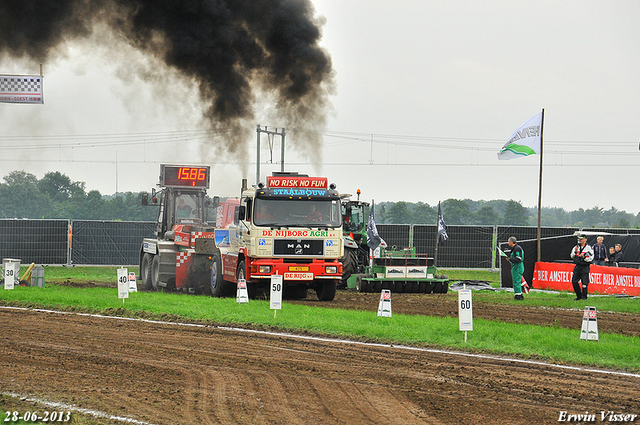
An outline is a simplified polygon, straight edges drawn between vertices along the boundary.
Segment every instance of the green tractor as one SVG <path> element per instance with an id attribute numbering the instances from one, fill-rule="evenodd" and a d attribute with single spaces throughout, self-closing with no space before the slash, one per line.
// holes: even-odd
<path id="1" fill-rule="evenodd" d="M 361 191 L 358 189 L 357 193 L 358 198 L 355 202 L 347 198 L 352 195 L 344 195 L 342 202 L 343 230 L 344 248 L 344 256 L 341 260 L 343 267 L 343 272 L 341 284 L 341 288 L 346 288 L 348 279 L 353 275 L 366 273 L 366 267 L 369 263 L 369 248 L 367 244 L 367 235 L 366 226 L 370 211 L 370 203 L 359 200 Z"/>
<path id="2" fill-rule="evenodd" d="M 350 195 L 345 195 L 342 200 L 343 230 L 345 253 L 341 261 L 343 265 L 343 274 L 340 288 L 354 289 L 360 292 L 379 292 L 383 289 L 388 289 L 393 292 L 422 293 L 447 293 L 449 285 L 449 280 L 447 276 L 437 274 L 437 270 L 433 263 L 433 258 L 416 254 L 415 247 L 404 248 L 388 247 L 384 241 L 380 246 L 380 255 L 371 259 L 367 233 L 367 223 L 370 211 L 370 203 L 359 200 L 361 191 L 357 190 L 358 197 L 356 201 L 349 200 Z"/>

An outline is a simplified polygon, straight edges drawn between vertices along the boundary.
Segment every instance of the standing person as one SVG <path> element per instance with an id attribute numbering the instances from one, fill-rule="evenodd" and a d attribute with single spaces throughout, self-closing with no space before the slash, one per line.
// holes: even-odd
<path id="1" fill-rule="evenodd" d="M 522 276 L 524 272 L 524 252 L 520 245 L 518 245 L 515 237 L 511 236 L 508 240 L 508 244 L 511 248 L 511 252 L 508 260 L 511 264 L 511 271 L 514 294 L 514 299 L 521 301 L 525 299 L 522 293 Z"/>
<path id="2" fill-rule="evenodd" d="M 572 250 L 570 255 L 575 264 L 576 264 L 573 271 L 572 282 L 573 288 L 576 294 L 575 301 L 583 300 L 587 299 L 589 279 L 590 264 L 592 263 L 594 255 L 593 250 L 587 243 L 587 237 L 583 234 L 578 235 L 578 243 Z"/>
<path id="3" fill-rule="evenodd" d="M 605 259 L 606 265 L 611 266 L 616 266 L 616 264 L 614 262 L 615 248 L 614 246 L 610 246 L 609 248 L 609 252 L 607 258 Z"/>
<path id="4" fill-rule="evenodd" d="M 601 266 L 605 266 L 607 257 L 607 249 L 603 242 L 603 237 L 598 235 L 597 239 L 597 243 L 593 246 L 593 250 L 594 254 L 593 264 Z"/>
<path id="5" fill-rule="evenodd" d="M 618 263 L 622 262 L 624 254 L 621 250 L 621 244 L 615 244 L 615 248 L 612 254 L 611 252 L 608 260 L 608 264 L 611 266 L 618 267 L 619 265 Z"/>

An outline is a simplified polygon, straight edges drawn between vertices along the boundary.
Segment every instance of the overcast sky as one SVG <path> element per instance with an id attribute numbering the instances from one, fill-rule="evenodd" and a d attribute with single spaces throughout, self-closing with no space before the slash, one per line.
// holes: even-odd
<path id="1" fill-rule="evenodd" d="M 542 207 L 621 209 L 636 214 L 640 211 L 640 24 L 640 1 L 478 1 L 376 0 L 314 0 L 317 16 L 325 19 L 321 44 L 332 58 L 338 87 L 331 97 L 334 113 L 329 117 L 320 166 L 313 166 L 295 153 L 305 149 L 287 135 L 286 169 L 327 176 L 341 192 L 354 193 L 359 187 L 365 200 L 425 202 L 432 205 L 449 198 L 482 200 L 513 199 L 528 207 L 537 207 L 539 155 L 499 162 L 496 155 L 515 129 L 545 108 Z M 211 195 L 237 196 L 242 176 L 255 181 L 255 134 L 249 142 L 251 157 L 244 165 L 204 153 L 197 129 L 197 92 L 187 81 L 170 82 L 161 92 L 127 73 L 127 63 L 154 67 L 129 47 L 123 45 L 116 57 L 87 40 L 65 46 L 63 56 L 45 66 L 45 105 L 0 104 L 1 140 L 0 177 L 18 168 L 42 177 L 47 171 L 59 171 L 103 193 L 150 190 L 158 180 L 159 163 L 212 164 L 213 171 Z M 0 73 L 38 74 L 39 63 L 0 61 Z M 263 136 L 261 154 L 263 162 L 270 157 L 267 136 Z M 255 125 L 280 126 L 257 113 Z M 273 161 L 280 159 L 280 140 L 274 140 Z M 281 165 L 263 163 L 262 176 Z"/>

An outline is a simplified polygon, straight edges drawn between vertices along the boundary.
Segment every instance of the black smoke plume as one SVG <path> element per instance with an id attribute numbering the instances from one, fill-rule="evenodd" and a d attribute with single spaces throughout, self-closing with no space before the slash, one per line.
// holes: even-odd
<path id="1" fill-rule="evenodd" d="M 333 85 L 333 72 L 330 57 L 319 45 L 321 21 L 314 16 L 315 10 L 309 0 L 0 0 L 0 56 L 29 59 L 45 63 L 55 57 L 61 44 L 90 37 L 98 25 L 105 25 L 127 43 L 139 50 L 158 59 L 184 76 L 197 82 L 200 99 L 203 104 L 203 122 L 215 129 L 226 130 L 231 136 L 222 149 L 242 156 L 247 140 L 242 140 L 256 128 L 246 128 L 254 116 L 253 106 L 257 90 L 273 96 L 282 124 L 313 130 L 323 129 Z M 317 133 L 311 131 L 307 147 L 313 152 L 319 149 Z"/>

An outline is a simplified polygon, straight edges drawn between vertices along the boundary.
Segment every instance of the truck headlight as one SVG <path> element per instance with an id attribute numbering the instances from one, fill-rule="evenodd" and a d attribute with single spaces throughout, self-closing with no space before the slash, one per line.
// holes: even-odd
<path id="1" fill-rule="evenodd" d="M 336 274 L 337 272 L 337 266 L 326 266 L 325 268 L 325 272 L 328 274 Z"/>
<path id="2" fill-rule="evenodd" d="M 260 265 L 258 268 L 258 273 L 265 274 L 267 274 L 271 272 L 271 266 L 269 265 Z"/>

